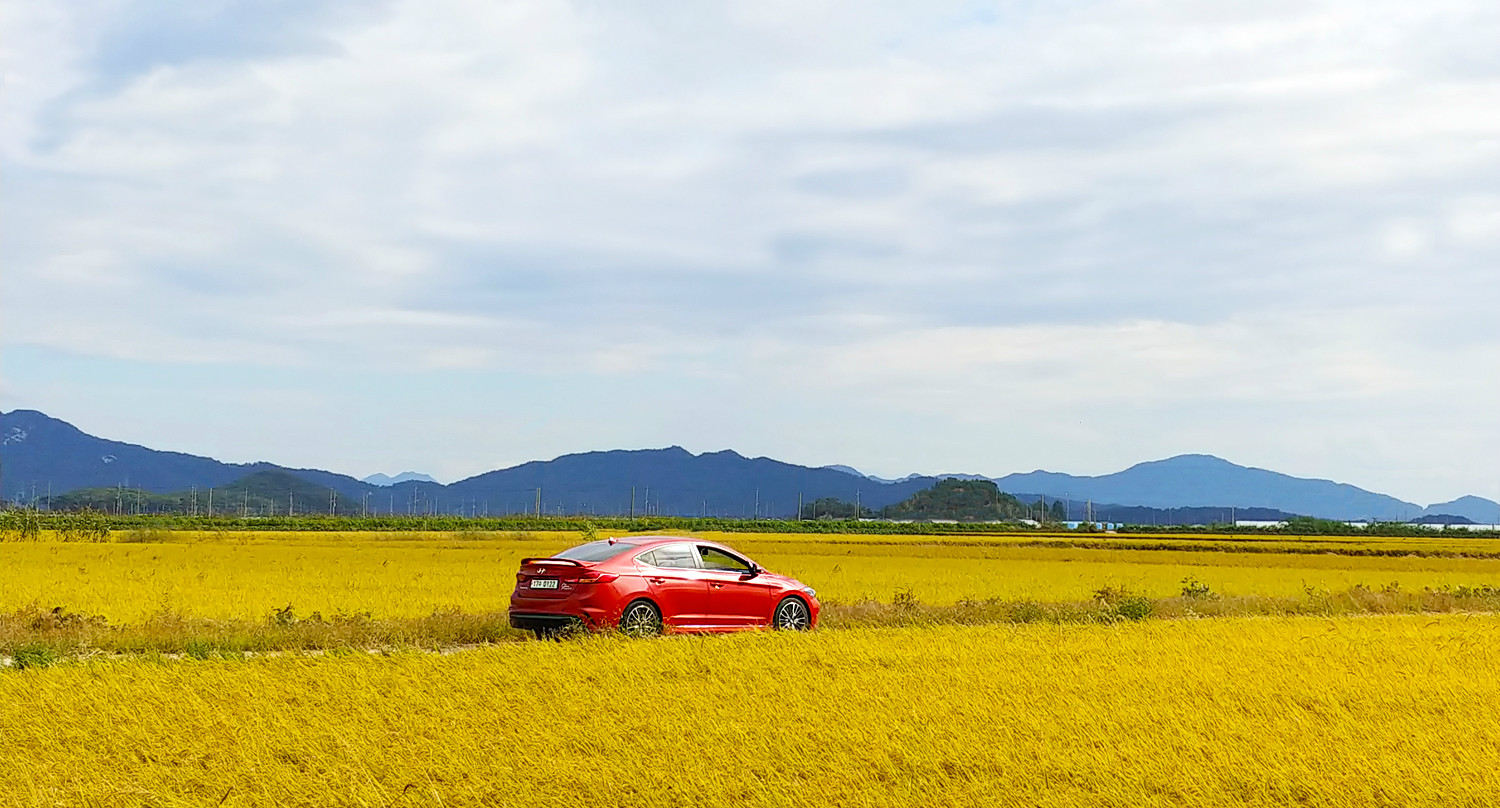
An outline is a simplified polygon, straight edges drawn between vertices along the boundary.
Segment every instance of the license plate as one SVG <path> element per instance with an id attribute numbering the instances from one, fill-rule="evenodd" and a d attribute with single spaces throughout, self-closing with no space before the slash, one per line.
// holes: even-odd
<path id="1" fill-rule="evenodd" d="M 555 579 L 533 579 L 530 583 L 530 588 L 535 589 L 558 589 L 559 581 Z"/>

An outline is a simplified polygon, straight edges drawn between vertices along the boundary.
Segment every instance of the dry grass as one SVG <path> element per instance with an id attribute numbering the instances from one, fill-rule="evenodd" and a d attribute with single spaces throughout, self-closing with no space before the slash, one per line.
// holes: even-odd
<path id="1" fill-rule="evenodd" d="M 170 654 L 200 659 L 279 651 L 442 649 L 528 639 L 530 634 L 510 629 L 505 611 L 469 613 L 453 608 L 417 618 L 376 618 L 369 614 L 299 615 L 291 605 L 272 611 L 264 620 L 196 618 L 167 610 L 135 623 L 111 623 L 101 616 L 29 607 L 0 616 L 0 653 L 12 656 L 12 665 L 41 667 L 75 657 L 103 654 Z M 1061 602 L 970 600 L 949 604 L 926 604 L 907 591 L 886 602 L 867 600 L 825 605 L 820 624 L 825 629 L 1021 623 L 1092 624 L 1153 619 L 1310 615 L 1326 617 L 1410 613 L 1500 613 L 1500 587 L 1468 587 L 1406 591 L 1393 586 L 1378 590 L 1358 586 L 1339 592 L 1312 589 L 1296 597 L 1254 596 L 1223 597 L 1199 582 L 1190 582 L 1177 597 L 1153 598 L 1110 586 L 1097 591 L 1087 600 Z"/>
<path id="2" fill-rule="evenodd" d="M 44 665 L 67 657 L 100 654 L 179 654 L 198 659 L 278 651 L 307 650 L 341 650 L 440 649 L 524 639 L 530 635 L 510 628 L 506 612 L 468 613 L 453 608 L 417 618 L 374 618 L 370 614 L 298 615 L 291 606 L 274 611 L 261 621 L 239 619 L 211 620 L 166 611 L 137 622 L 112 624 L 104 617 L 30 607 L 0 616 L 0 652 L 24 661 L 29 657 Z"/>

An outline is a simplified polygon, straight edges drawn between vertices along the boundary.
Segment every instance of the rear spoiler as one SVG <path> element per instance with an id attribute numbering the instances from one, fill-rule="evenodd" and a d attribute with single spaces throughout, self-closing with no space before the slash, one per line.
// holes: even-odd
<path id="1" fill-rule="evenodd" d="M 571 559 L 563 559 L 557 558 L 545 557 L 543 558 L 523 558 L 520 563 L 523 566 L 531 564 L 559 564 L 583 567 L 584 563 Z"/>

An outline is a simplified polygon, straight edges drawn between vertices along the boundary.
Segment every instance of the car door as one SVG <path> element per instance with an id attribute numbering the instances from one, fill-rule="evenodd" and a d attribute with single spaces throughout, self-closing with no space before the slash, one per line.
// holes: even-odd
<path id="1" fill-rule="evenodd" d="M 712 624 L 727 627 L 766 625 L 770 620 L 772 582 L 755 574 L 755 567 L 748 560 L 715 546 L 701 544 L 696 546 L 698 559 L 708 584 L 707 618 Z"/>
<path id="2" fill-rule="evenodd" d="M 693 544 L 678 543 L 661 546 L 637 556 L 636 561 L 651 596 L 662 610 L 662 618 L 666 625 L 679 628 L 705 625 L 706 620 L 708 584 L 704 579 Z"/>

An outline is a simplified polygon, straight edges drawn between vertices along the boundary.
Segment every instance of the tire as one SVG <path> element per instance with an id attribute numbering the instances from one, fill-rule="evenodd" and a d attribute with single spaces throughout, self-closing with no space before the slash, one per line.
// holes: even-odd
<path id="1" fill-rule="evenodd" d="M 805 631 L 811 629 L 811 615 L 807 604 L 801 599 L 795 596 L 788 596 L 781 600 L 773 614 L 772 625 L 774 630 L 797 631 Z"/>
<path id="2" fill-rule="evenodd" d="M 622 633 L 635 637 L 648 637 L 659 636 L 663 631 L 663 624 L 660 610 L 650 601 L 642 599 L 631 602 L 623 611 L 618 625 Z"/>

